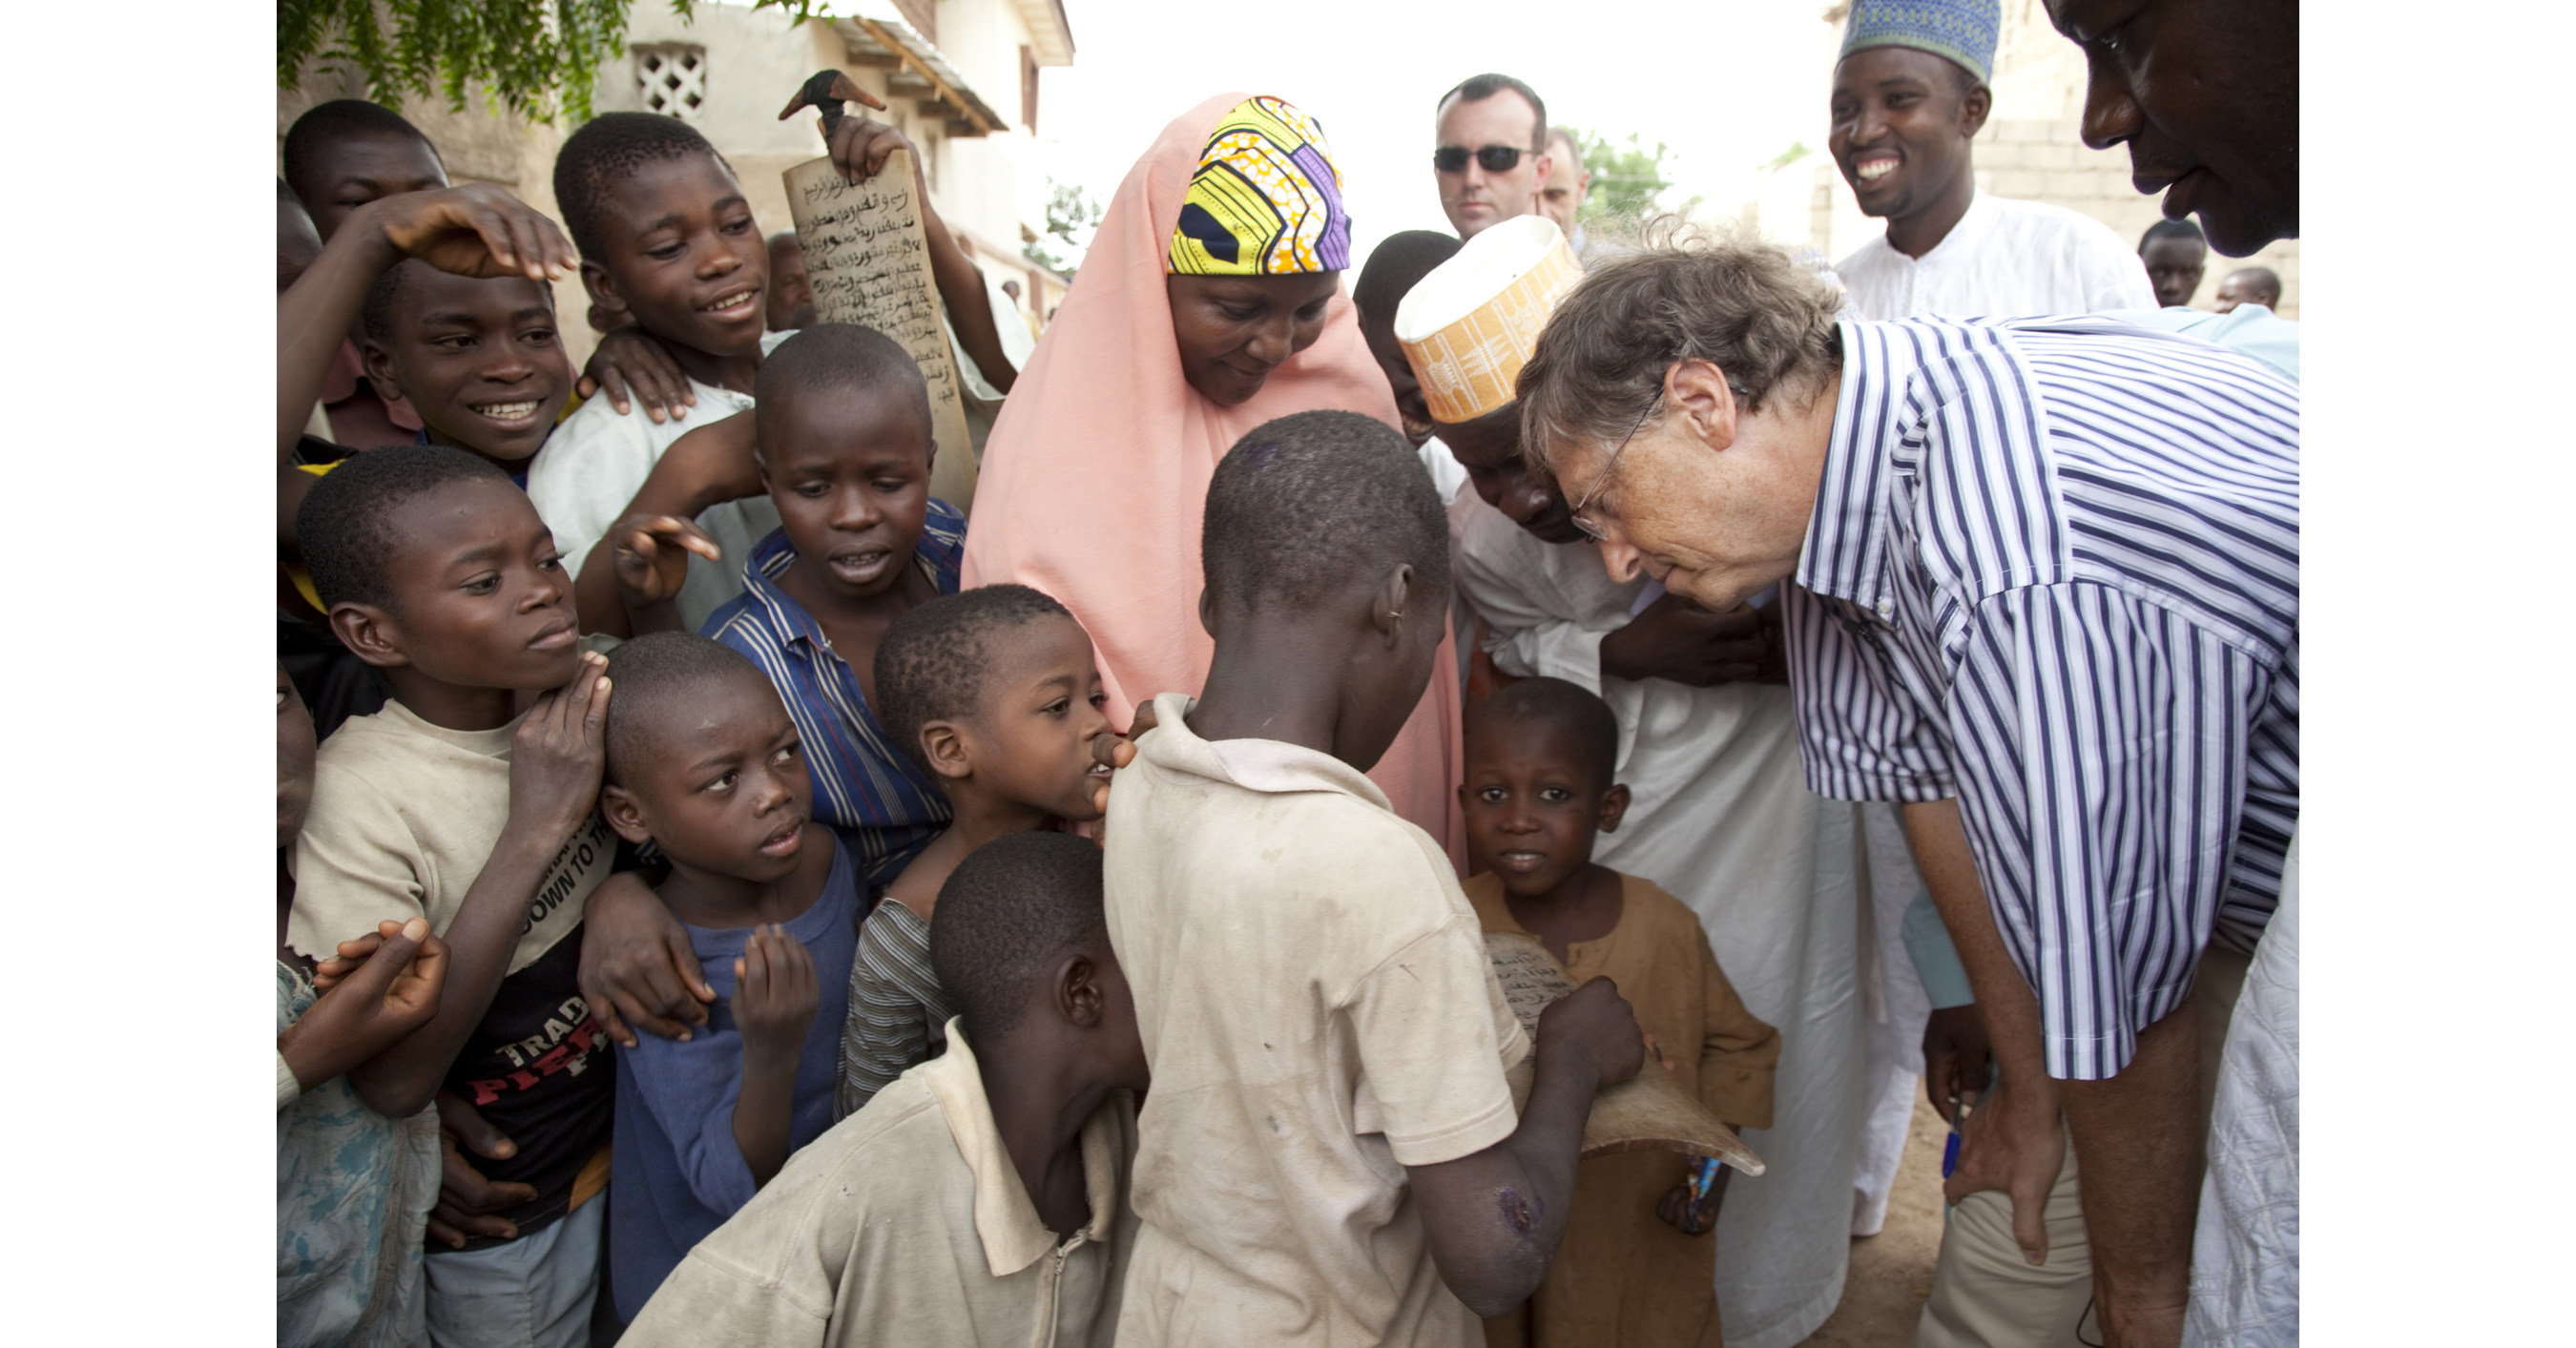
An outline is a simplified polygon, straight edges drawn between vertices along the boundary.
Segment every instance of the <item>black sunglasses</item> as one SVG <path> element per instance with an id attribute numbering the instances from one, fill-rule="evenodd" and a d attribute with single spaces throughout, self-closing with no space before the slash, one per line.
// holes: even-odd
<path id="1" fill-rule="evenodd" d="M 1543 153 L 1536 149 L 1525 150 L 1515 146 L 1489 145 L 1473 151 L 1474 158 L 1488 173 L 1506 173 L 1517 167 L 1521 155 Z M 1434 162 L 1436 171 L 1446 173 L 1463 172 L 1471 152 L 1464 146 L 1442 146 L 1435 149 Z"/>

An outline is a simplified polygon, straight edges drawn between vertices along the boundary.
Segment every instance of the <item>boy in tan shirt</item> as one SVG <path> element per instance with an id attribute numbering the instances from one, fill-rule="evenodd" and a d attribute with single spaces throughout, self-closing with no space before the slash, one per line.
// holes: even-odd
<path id="1" fill-rule="evenodd" d="M 1100 852 L 1088 841 L 1058 833 L 1013 833 L 965 858 L 942 888 L 932 924 L 931 956 L 939 982 L 957 1007 L 946 1054 L 914 1068 L 801 1151 L 738 1213 L 699 1244 L 666 1279 L 620 1341 L 631 1348 L 671 1345 L 963 1345 L 1110 1348 L 1135 1221 L 1125 1190 L 1136 1139 L 1134 1093 L 1147 1083 L 1132 1002 L 1103 927 Z"/>
<path id="2" fill-rule="evenodd" d="M 1477 1314 L 1506 1311 L 1536 1287 L 1565 1228 L 1582 1125 L 1595 1090 L 1633 1075 L 1642 1059 L 1638 1030 L 1612 985 L 1596 980 L 1543 1016 L 1526 1114 L 1505 1075 L 1532 1051 L 1492 976 L 1478 925 L 1438 842 L 1397 816 L 1364 773 L 1393 741 L 1431 677 L 1448 595 L 1446 519 L 1427 475 L 1397 432 L 1357 413 L 1309 411 L 1255 428 L 1215 468 L 1203 518 L 1204 618 L 1216 646 L 1202 698 L 1162 694 L 1133 764 L 1118 774 L 1106 820 L 1109 935 L 1130 978 L 1155 1087 L 1141 1126 L 1134 1201 L 1143 1223 L 1126 1285 L 1120 1345 L 1278 1343 L 1473 1345 Z"/>
<path id="3" fill-rule="evenodd" d="M 1578 685 L 1549 677 L 1517 680 L 1478 705 L 1469 717 L 1461 799 L 1475 873 L 1463 886 L 1486 931 L 1535 935 L 1573 977 L 1615 977 L 1682 1087 L 1732 1126 L 1771 1127 L 1773 1074 L 1780 1051 L 1779 1033 L 1748 1012 L 1718 964 L 1694 912 L 1649 879 L 1621 874 L 1590 861 L 1597 833 L 1614 831 L 1628 804 L 1629 790 L 1613 780 L 1619 728 L 1607 704 Z M 1487 1348 L 1629 1345 L 1639 1348 L 1717 1348 L 1722 1339 L 1714 1291 L 1715 1226 L 1727 1170 L 1703 1198 L 1693 1200 L 1686 1157 L 1666 1150 L 1603 1155 L 1580 1164 L 1565 1246 L 1528 1304 L 1486 1323 Z"/>

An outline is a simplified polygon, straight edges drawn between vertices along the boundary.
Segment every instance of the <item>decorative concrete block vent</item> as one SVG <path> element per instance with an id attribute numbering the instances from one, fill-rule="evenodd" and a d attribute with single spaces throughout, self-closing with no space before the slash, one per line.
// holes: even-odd
<path id="1" fill-rule="evenodd" d="M 706 54 L 703 47 L 683 43 L 635 47 L 633 54 L 644 110 L 694 122 L 705 99 Z"/>

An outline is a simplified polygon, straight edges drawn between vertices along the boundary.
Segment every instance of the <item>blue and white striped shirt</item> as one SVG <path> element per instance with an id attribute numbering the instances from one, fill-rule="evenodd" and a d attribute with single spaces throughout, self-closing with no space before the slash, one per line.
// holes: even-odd
<path id="1" fill-rule="evenodd" d="M 863 882 L 873 889 L 888 883 L 951 821 L 951 808 L 939 788 L 893 743 L 869 706 L 854 670 L 832 648 L 821 624 L 777 583 L 797 556 L 781 528 L 754 546 L 745 568 L 743 593 L 711 614 L 703 633 L 745 654 L 766 673 L 780 693 L 802 740 L 813 788 L 812 817 L 841 831 L 842 841 L 855 848 Z M 965 522 L 960 511 L 933 497 L 916 548 L 917 563 L 945 595 L 959 590 Z"/>
<path id="2" fill-rule="evenodd" d="M 2128 1063 L 2139 1031 L 2181 1005 L 2207 940 L 2248 948 L 2269 917 L 2298 803 L 2299 389 L 2266 366 L 2216 346 L 2095 317 L 1842 324 L 1843 376 L 1823 478 L 1785 618 L 1809 786 L 1829 798 L 1924 801 L 1955 797 L 2003 938 L 2039 997 L 2048 1070 L 2059 1078 L 2102 1079 Z"/>

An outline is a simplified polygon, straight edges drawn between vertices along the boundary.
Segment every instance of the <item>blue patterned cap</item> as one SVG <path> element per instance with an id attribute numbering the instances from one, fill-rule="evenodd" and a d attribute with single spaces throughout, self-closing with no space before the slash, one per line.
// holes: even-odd
<path id="1" fill-rule="evenodd" d="M 1882 46 L 1901 46 L 1929 52 L 1959 63 L 1982 81 L 1990 79 L 1999 36 L 1999 0 L 1853 0 L 1839 59 L 1861 49 Z"/>

